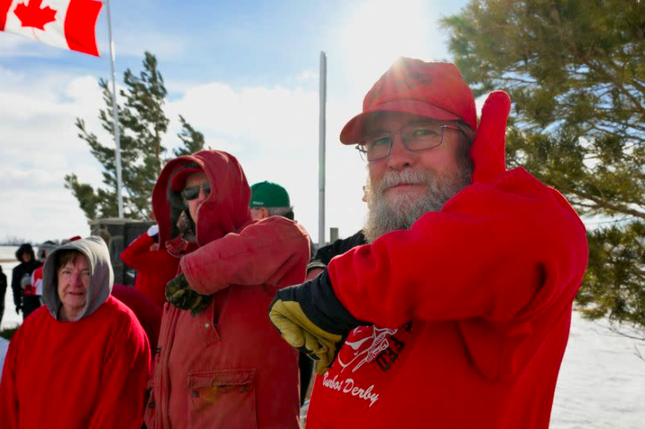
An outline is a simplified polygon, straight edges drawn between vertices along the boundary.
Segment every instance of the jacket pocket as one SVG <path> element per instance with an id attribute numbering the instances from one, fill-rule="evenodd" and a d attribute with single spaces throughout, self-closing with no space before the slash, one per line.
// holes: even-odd
<path id="1" fill-rule="evenodd" d="M 189 427 L 195 429 L 202 428 L 257 429 L 256 395 L 255 382 L 256 369 L 233 369 L 208 372 L 196 373 L 189 375 L 188 385 L 189 399 Z"/>

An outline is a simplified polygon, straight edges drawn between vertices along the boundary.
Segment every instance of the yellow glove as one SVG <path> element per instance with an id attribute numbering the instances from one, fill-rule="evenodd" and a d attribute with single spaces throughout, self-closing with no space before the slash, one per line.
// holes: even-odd
<path id="1" fill-rule="evenodd" d="M 332 365 L 349 332 L 354 328 L 362 323 L 354 319 L 335 296 L 326 272 L 305 283 L 280 290 L 271 304 L 269 311 L 269 318 L 288 344 L 305 353 L 316 362 L 316 370 L 319 375 L 324 374 Z"/>

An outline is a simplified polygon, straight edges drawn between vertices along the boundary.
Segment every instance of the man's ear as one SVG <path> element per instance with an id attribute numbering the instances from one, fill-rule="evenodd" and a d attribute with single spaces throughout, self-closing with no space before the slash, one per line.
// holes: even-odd
<path id="1" fill-rule="evenodd" d="M 270 217 L 270 214 L 268 208 L 264 207 L 261 207 L 262 219 L 264 219 Z"/>

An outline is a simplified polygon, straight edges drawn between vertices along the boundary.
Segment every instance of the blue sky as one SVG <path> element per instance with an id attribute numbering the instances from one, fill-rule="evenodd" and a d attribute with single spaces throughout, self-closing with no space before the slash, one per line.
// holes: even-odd
<path id="1" fill-rule="evenodd" d="M 156 54 L 169 94 L 166 110 L 172 121 L 165 143 L 170 149 L 177 144 L 178 114 L 184 115 L 190 123 L 205 134 L 209 146 L 231 152 L 240 159 L 251 184 L 265 179 L 277 182 L 288 188 L 297 217 L 317 242 L 318 168 L 318 75 L 320 50 L 325 51 L 328 59 L 327 149 L 327 226 L 339 226 L 341 236 L 350 235 L 362 226 L 366 209 L 360 199 L 367 172 L 354 149 L 340 144 L 337 137 L 344 123 L 360 111 L 363 95 L 397 56 L 411 56 L 427 60 L 450 59 L 446 46 L 447 35 L 439 28 L 438 19 L 457 12 L 466 5 L 466 0 L 444 1 L 413 0 L 315 1 L 310 0 L 217 2 L 209 1 L 128 0 L 111 2 L 118 79 L 127 67 L 138 73 L 145 50 Z M 102 104 L 97 80 L 110 77 L 107 25 L 105 6 L 96 27 L 101 59 L 44 45 L 12 34 L 0 33 L 0 165 L 5 185 L 1 190 L 0 239 L 11 235 L 36 241 L 90 233 L 82 212 L 70 192 L 63 187 L 63 176 L 74 171 L 82 181 L 100 185 L 100 165 L 92 158 L 86 144 L 75 135 L 74 119 L 81 116 L 107 145 L 110 139 L 101 132 L 96 116 Z"/>

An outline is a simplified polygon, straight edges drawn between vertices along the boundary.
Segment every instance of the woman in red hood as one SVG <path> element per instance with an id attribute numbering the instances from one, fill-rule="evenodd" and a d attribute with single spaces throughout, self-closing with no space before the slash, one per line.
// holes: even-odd
<path id="1" fill-rule="evenodd" d="M 241 166 L 233 156 L 219 151 L 202 151 L 193 155 L 180 157 L 168 163 L 163 170 L 153 192 L 153 207 L 159 226 L 159 243 L 172 254 L 180 256 L 180 275 L 169 283 L 156 356 L 152 380 L 152 395 L 148 403 L 146 423 L 149 428 L 278 428 L 283 429 L 298 428 L 299 402 L 297 353 L 287 345 L 265 317 L 268 306 L 277 289 L 304 281 L 306 264 L 309 258 L 309 240 L 306 232 L 294 222 L 278 216 L 256 222 L 251 220 L 249 209 L 250 189 Z"/>

